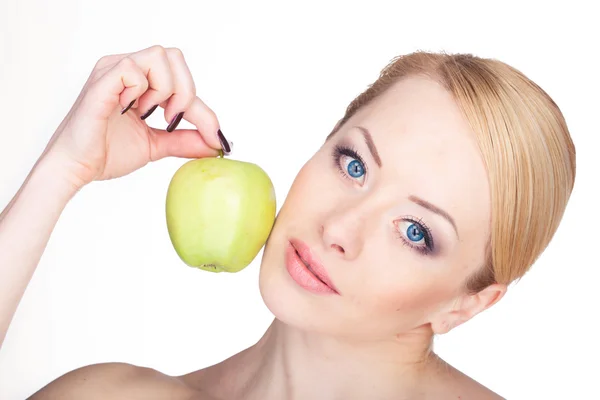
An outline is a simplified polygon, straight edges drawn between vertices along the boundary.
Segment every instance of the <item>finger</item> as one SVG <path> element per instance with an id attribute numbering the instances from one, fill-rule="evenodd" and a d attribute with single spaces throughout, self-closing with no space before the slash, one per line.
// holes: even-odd
<path id="1" fill-rule="evenodd" d="M 167 48 L 166 54 L 173 75 L 174 89 L 172 94 L 168 101 L 164 111 L 164 116 L 167 122 L 172 122 L 181 112 L 185 112 L 193 101 L 196 96 L 196 87 L 190 71 L 183 54 L 178 48 Z M 171 128 L 175 129 L 177 125 L 172 125 Z"/>
<path id="2" fill-rule="evenodd" d="M 207 144 L 216 149 L 223 149 L 227 155 L 231 152 L 232 144 L 223 137 L 219 138 L 220 125 L 216 115 L 201 99 L 196 96 L 196 89 L 193 77 L 182 52 L 176 48 L 164 48 L 157 46 L 146 51 L 132 58 L 139 59 L 143 70 L 149 69 L 150 63 L 154 62 L 156 58 L 161 58 L 162 62 L 168 62 L 172 81 L 171 90 L 159 91 L 163 96 L 156 96 L 155 104 L 140 106 L 141 110 L 148 109 L 153 113 L 158 103 L 164 110 L 164 116 L 169 125 L 166 131 L 174 131 L 182 118 L 195 125 Z M 152 69 L 149 75 L 160 73 Z M 149 113 L 143 113 L 142 118 L 147 118 Z M 149 77 L 150 83 L 154 80 Z"/>
<path id="3" fill-rule="evenodd" d="M 175 48 L 166 49 L 161 46 L 153 46 L 141 51 L 125 56 L 121 54 L 106 57 L 105 65 L 118 60 L 116 65 L 133 60 L 146 79 L 146 89 L 143 94 L 133 106 L 138 108 L 143 120 L 159 105 L 164 108 L 165 119 L 170 123 L 166 131 L 173 131 L 182 118 L 195 125 L 206 143 L 214 149 L 223 149 L 227 155 L 231 152 L 232 144 L 223 136 L 216 114 L 200 99 L 196 95 L 196 88 L 190 71 L 181 51 Z M 127 103 L 122 106 L 126 108 L 131 104 Z"/>
<path id="4" fill-rule="evenodd" d="M 231 152 L 231 148 L 227 149 L 222 143 L 219 137 L 220 125 L 217 117 L 214 111 L 207 106 L 197 95 L 185 111 L 184 116 L 185 120 L 193 124 L 198 130 L 207 144 L 215 149 L 222 149 L 227 153 Z M 229 144 L 231 146 L 230 141 Z"/>
<path id="5" fill-rule="evenodd" d="M 216 116 L 213 111 L 204 104 L 201 99 L 196 97 L 186 111 L 183 117 L 197 127 L 196 135 L 201 135 L 209 146 L 215 149 L 222 149 L 225 154 L 229 155 L 233 148 L 233 142 L 227 140 L 222 133 Z M 164 109 L 168 105 L 166 101 L 158 105 Z M 215 145 L 214 136 L 209 133 L 216 131 L 217 140 Z M 154 111 L 152 108 L 150 111 Z"/>
<path id="6" fill-rule="evenodd" d="M 158 45 L 151 46 L 136 52 L 120 53 L 116 54 L 106 55 L 100 58 L 95 65 L 95 69 L 111 68 L 117 63 L 121 60 L 126 57 L 132 57 L 133 55 L 137 55 L 151 53 L 155 52 L 162 47 Z"/>
<path id="7" fill-rule="evenodd" d="M 155 161 L 167 157 L 196 158 L 211 157 L 215 157 L 219 154 L 217 149 L 213 148 L 206 143 L 196 130 L 188 129 L 182 129 L 171 132 L 154 128 L 150 128 L 150 160 Z"/>
<path id="8" fill-rule="evenodd" d="M 124 58 L 129 56 L 133 53 L 121 53 L 119 54 L 105 55 L 98 60 L 95 66 L 96 71 L 97 70 L 102 69 L 109 69 L 113 67 L 118 62 Z"/>
<path id="9" fill-rule="evenodd" d="M 165 108 L 164 115 L 169 124 L 166 131 L 173 131 L 183 118 L 196 126 L 203 137 L 206 143 L 216 149 L 223 149 L 228 155 L 232 148 L 226 143 L 224 146 L 219 139 L 218 134 L 220 128 L 218 119 L 215 113 L 200 99 L 196 95 L 196 88 L 192 75 L 186 62 L 183 54 L 178 48 L 168 48 L 167 53 L 174 78 L 174 91 Z"/>
<path id="10" fill-rule="evenodd" d="M 135 61 L 146 76 L 148 80 L 149 84 L 148 90 L 138 99 L 138 107 L 144 120 L 148 115 L 148 111 L 155 109 L 156 105 L 166 102 L 173 94 L 175 90 L 175 77 L 165 49 L 161 46 L 154 46 L 133 54 L 130 57 Z"/>
<path id="11" fill-rule="evenodd" d="M 148 89 L 148 81 L 144 73 L 132 59 L 128 57 L 124 57 L 97 79 L 90 87 L 88 96 L 85 96 L 84 103 L 86 108 L 91 109 L 93 115 L 99 118 L 108 118 L 112 113 L 118 104 L 124 109 L 128 107 L 131 103 L 143 94 Z"/>

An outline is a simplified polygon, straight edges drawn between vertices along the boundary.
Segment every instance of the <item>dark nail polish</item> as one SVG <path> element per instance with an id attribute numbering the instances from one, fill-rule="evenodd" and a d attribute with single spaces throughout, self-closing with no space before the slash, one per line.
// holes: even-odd
<path id="1" fill-rule="evenodd" d="M 143 121 L 144 120 L 150 116 L 156 109 L 159 106 L 157 105 L 156 105 L 151 108 L 144 114 L 140 117 Z"/>
<path id="2" fill-rule="evenodd" d="M 175 116 L 167 128 L 167 132 L 171 132 L 176 129 L 176 128 L 180 122 L 183 116 L 184 112 L 181 112 Z"/>
<path id="3" fill-rule="evenodd" d="M 127 112 L 134 104 L 136 100 L 134 99 L 130 104 L 121 111 L 121 115 Z"/>
<path id="4" fill-rule="evenodd" d="M 219 128 L 218 133 L 218 137 L 221 143 L 222 148 L 224 153 L 228 155 L 231 151 L 231 147 L 229 143 L 225 137 L 224 136 L 221 130 Z"/>

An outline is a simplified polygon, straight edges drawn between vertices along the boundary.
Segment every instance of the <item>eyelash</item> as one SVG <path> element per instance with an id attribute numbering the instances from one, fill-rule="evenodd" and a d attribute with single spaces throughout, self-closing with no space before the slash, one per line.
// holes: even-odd
<path id="1" fill-rule="evenodd" d="M 433 236 L 431 230 L 420 218 L 412 217 L 407 217 L 398 221 L 407 221 L 418 226 L 419 230 L 423 233 L 423 238 L 425 241 L 425 246 L 420 246 L 412 244 L 409 240 L 407 240 L 401 232 L 400 229 L 396 229 L 395 231 L 404 244 L 414 249 L 423 255 L 428 255 L 432 253 L 434 248 Z"/>
<path id="2" fill-rule="evenodd" d="M 422 219 L 410 216 L 397 221 L 407 221 L 417 225 L 419 229 L 423 234 L 425 242 L 425 246 L 418 246 L 410 243 L 396 226 L 395 232 L 396 232 L 403 243 L 423 255 L 428 255 L 432 253 L 434 248 L 432 231 L 422 220 Z M 333 152 L 333 159 L 335 166 L 343 177 L 351 181 L 355 180 L 342 168 L 341 161 L 342 157 L 345 156 L 358 160 L 361 164 L 364 170 L 364 175 L 368 176 L 368 168 L 362 157 L 357 150 L 349 146 L 343 145 L 336 145 Z"/>
<path id="3" fill-rule="evenodd" d="M 336 145 L 334 149 L 333 156 L 333 160 L 336 167 L 343 177 L 352 181 L 354 181 L 354 178 L 350 177 L 347 173 L 342 167 L 340 161 L 343 156 L 346 156 L 358 160 L 364 168 L 364 175 L 367 176 L 368 172 L 367 166 L 364 160 L 357 150 L 349 146 L 343 145 Z"/>

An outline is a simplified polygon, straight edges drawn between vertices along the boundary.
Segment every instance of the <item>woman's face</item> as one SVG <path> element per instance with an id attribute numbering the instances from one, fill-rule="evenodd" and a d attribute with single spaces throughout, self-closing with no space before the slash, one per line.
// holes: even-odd
<path id="1" fill-rule="evenodd" d="M 369 105 L 363 108 L 320 148 L 299 172 L 281 209 L 264 252 L 260 275 L 261 292 L 269 309 L 283 322 L 308 330 L 360 339 L 377 339 L 422 330 L 430 326 L 441 333 L 463 322 L 495 301 L 498 296 L 483 298 L 464 292 L 465 280 L 481 267 L 490 230 L 490 202 L 487 177 L 473 134 L 450 94 L 435 82 L 422 77 L 412 77 L 399 82 Z"/>

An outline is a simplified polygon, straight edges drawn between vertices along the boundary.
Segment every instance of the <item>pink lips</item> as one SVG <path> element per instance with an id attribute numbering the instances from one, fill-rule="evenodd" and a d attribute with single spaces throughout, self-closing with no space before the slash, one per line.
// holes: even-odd
<path id="1" fill-rule="evenodd" d="M 287 244 L 285 262 L 287 271 L 295 282 L 300 286 L 313 293 L 320 294 L 339 294 L 321 263 L 315 257 L 312 253 L 308 245 L 297 239 L 293 239 Z"/>

